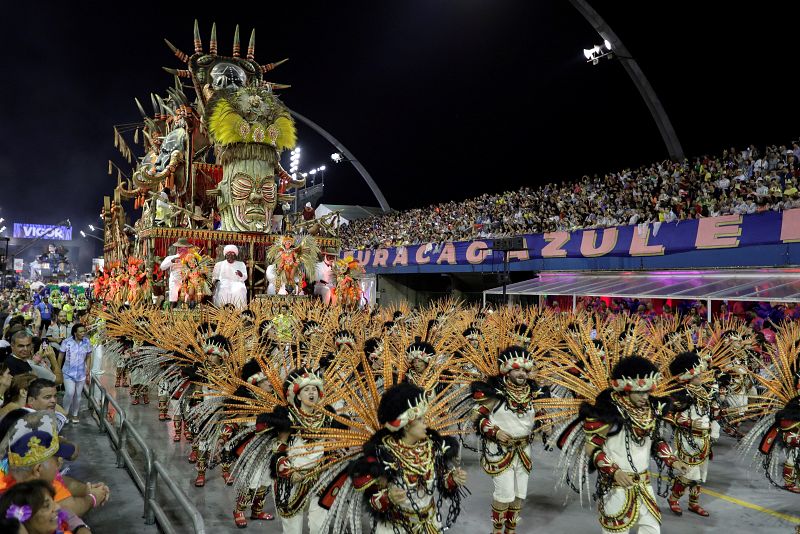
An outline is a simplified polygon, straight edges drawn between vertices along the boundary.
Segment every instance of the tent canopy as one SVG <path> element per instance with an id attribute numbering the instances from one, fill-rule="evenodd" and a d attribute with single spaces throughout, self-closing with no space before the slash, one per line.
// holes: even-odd
<path id="1" fill-rule="evenodd" d="M 336 211 L 340 211 L 340 224 L 346 224 L 356 219 L 364 218 L 383 214 L 382 208 L 354 205 L 320 204 L 315 211 L 316 218 L 319 218 L 332 212 Z"/>
<path id="2" fill-rule="evenodd" d="M 751 270 L 704 270 L 648 271 L 642 272 L 624 271 L 542 272 L 536 278 L 508 285 L 505 292 L 510 295 L 560 295 L 686 299 L 710 300 L 771 301 L 800 302 L 800 269 L 755 269 Z M 502 287 L 486 290 L 484 294 L 502 294 Z"/>

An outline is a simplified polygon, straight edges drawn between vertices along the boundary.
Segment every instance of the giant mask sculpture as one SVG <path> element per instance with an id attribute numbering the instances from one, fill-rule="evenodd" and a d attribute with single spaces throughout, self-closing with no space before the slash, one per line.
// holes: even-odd
<path id="1" fill-rule="evenodd" d="M 191 79 L 200 100 L 198 107 L 214 148 L 217 162 L 222 168 L 222 180 L 209 194 L 216 197 L 221 221 L 220 231 L 270 232 L 273 212 L 277 203 L 292 200 L 293 196 L 280 190 L 303 185 L 304 180 L 295 180 L 279 165 L 280 152 L 295 147 L 296 139 L 295 127 L 288 110 L 273 93 L 273 89 L 284 87 L 264 81 L 262 75 L 283 62 L 261 65 L 255 62 L 255 30 L 251 35 L 246 58 L 240 57 L 239 31 L 238 26 L 235 33 L 232 57 L 217 56 L 216 25 L 212 27 L 211 43 L 208 53 L 204 53 L 198 27 L 195 21 L 194 52 L 190 57 L 167 42 L 176 56 L 188 65 L 188 70 L 167 70 L 179 76 Z"/>

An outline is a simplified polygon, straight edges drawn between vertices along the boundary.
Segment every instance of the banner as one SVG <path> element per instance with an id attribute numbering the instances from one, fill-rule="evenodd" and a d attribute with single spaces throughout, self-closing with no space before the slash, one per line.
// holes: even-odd
<path id="1" fill-rule="evenodd" d="M 515 262 L 540 259 L 579 258 L 668 256 L 676 253 L 722 249 L 740 249 L 761 245 L 770 245 L 800 242 L 800 208 L 779 212 L 768 212 L 750 215 L 729 215 L 666 223 L 658 223 L 524 235 L 521 250 L 508 252 L 509 262 Z M 489 238 L 463 242 L 426 243 L 414 246 L 345 251 L 344 256 L 352 255 L 368 270 L 379 273 L 381 269 L 414 266 L 452 266 L 494 264 L 502 260 L 502 253 L 493 249 L 493 240 Z"/>
<path id="2" fill-rule="evenodd" d="M 22 272 L 24 268 L 24 259 L 15 258 L 14 261 L 14 271 L 18 273 Z"/>
<path id="3" fill-rule="evenodd" d="M 46 240 L 60 240 L 67 241 L 72 239 L 72 228 L 67 226 L 60 226 L 24 223 L 14 223 L 13 238 L 34 239 L 38 238 Z"/>

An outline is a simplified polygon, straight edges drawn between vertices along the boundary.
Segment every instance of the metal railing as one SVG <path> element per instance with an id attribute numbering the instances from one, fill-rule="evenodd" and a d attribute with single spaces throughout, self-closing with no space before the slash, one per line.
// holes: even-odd
<path id="1" fill-rule="evenodd" d="M 114 398 L 110 396 L 93 374 L 89 387 L 84 389 L 90 407 L 98 416 L 98 428 L 101 433 L 107 433 L 116 452 L 116 464 L 118 468 L 126 468 L 144 499 L 144 514 L 145 524 L 151 525 L 157 522 L 162 532 L 169 534 L 174 534 L 178 532 L 157 499 L 159 478 L 191 520 L 194 534 L 206 534 L 204 521 L 199 511 L 175 482 L 136 429 L 128 420 L 126 413 Z M 138 469 L 128 450 L 129 443 L 135 444 L 145 457 L 145 473 Z M 116 414 L 109 418 L 109 406 L 116 410 Z"/>

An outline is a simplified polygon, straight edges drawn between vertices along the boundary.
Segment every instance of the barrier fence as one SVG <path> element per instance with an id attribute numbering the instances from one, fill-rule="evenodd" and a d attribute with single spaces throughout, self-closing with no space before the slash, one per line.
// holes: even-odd
<path id="1" fill-rule="evenodd" d="M 136 429 L 128 420 L 125 411 L 92 374 L 90 386 L 84 389 L 90 408 L 98 417 L 98 428 L 101 433 L 107 433 L 116 453 L 116 464 L 118 468 L 126 468 L 143 497 L 144 503 L 144 523 L 150 525 L 157 522 L 161 531 L 167 534 L 175 534 L 179 532 L 158 501 L 159 489 L 166 488 L 172 494 L 179 506 L 190 518 L 194 534 L 205 534 L 205 523 L 199 511 L 175 482 Z M 127 449 L 131 443 L 144 455 L 145 465 L 143 473 L 136 464 Z M 109 418 L 109 406 L 116 410 L 116 414 Z"/>

